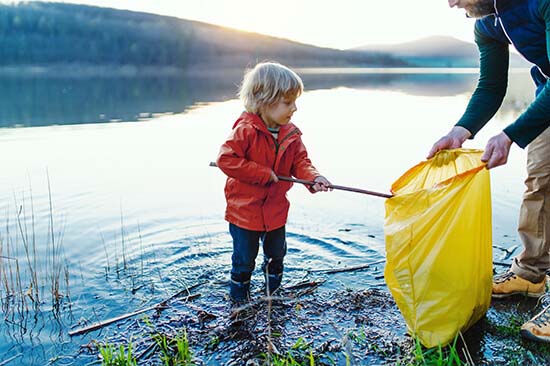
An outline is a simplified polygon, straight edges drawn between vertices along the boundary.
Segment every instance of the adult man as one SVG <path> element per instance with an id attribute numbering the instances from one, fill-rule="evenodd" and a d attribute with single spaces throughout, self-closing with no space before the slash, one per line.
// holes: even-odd
<path id="1" fill-rule="evenodd" d="M 475 25 L 475 40 L 480 52 L 480 77 L 475 91 L 463 116 L 450 132 L 435 143 L 428 155 L 428 159 L 441 149 L 460 147 L 466 139 L 471 138 L 489 121 L 499 108 L 506 92 L 509 57 L 509 44 L 513 45 L 521 55 L 533 64 L 531 75 L 536 85 L 536 98 L 520 116 L 500 133 L 489 140 L 482 158 L 490 169 L 506 163 L 512 142 L 523 148 L 528 145 L 526 190 L 520 211 L 518 231 L 524 247 L 522 253 L 515 257 L 512 266 L 506 273 L 496 276 L 493 280 L 493 297 L 500 298 L 518 294 L 534 297 L 543 296 L 546 288 L 546 272 L 550 267 L 550 130 L 550 85 L 547 81 L 550 76 L 550 0 L 448 0 L 449 6 L 465 9 L 468 16 L 477 18 Z M 548 307 L 522 326 L 521 333 L 525 338 L 550 342 L 550 307 Z"/>

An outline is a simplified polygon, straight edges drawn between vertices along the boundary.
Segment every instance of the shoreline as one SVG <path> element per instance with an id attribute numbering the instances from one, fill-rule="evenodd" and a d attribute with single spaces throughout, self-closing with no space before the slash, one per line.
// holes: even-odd
<path id="1" fill-rule="evenodd" d="M 170 66 L 107 65 L 70 64 L 54 64 L 50 65 L 20 65 L 0 66 L 0 77 L 32 78 L 36 77 L 59 78 L 89 78 L 96 77 L 113 78 L 120 77 L 124 78 L 147 77 L 193 77 L 220 76 L 230 74 L 241 75 L 246 66 L 211 64 L 194 65 L 185 68 Z M 355 74 L 359 75 L 364 74 L 477 74 L 479 70 L 475 67 L 391 67 L 369 66 L 339 65 L 323 66 L 310 66 L 312 67 L 300 66 L 293 67 L 298 73 L 312 75 L 326 75 L 337 74 L 342 75 Z M 526 72 L 527 68 L 511 68 L 510 73 Z"/>

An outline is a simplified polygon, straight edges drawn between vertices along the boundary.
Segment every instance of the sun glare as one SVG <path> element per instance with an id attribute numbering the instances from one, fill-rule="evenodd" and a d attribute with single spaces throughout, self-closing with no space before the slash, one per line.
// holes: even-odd
<path id="1" fill-rule="evenodd" d="M 473 22 L 465 18 L 463 12 L 449 9 L 446 0 L 423 0 L 421 8 L 417 3 L 406 0 L 374 3 L 362 0 L 342 0 L 338 2 L 321 2 L 314 0 L 280 0 L 275 3 L 265 1 L 243 0 L 228 1 L 220 0 L 209 0 L 201 3 L 201 6 L 193 6 L 188 2 L 171 6 L 174 15 L 184 18 L 198 20 L 243 30 L 276 36 L 314 45 L 344 49 L 369 44 L 400 43 L 434 35 L 447 35 L 469 41 L 473 40 L 472 31 Z"/>

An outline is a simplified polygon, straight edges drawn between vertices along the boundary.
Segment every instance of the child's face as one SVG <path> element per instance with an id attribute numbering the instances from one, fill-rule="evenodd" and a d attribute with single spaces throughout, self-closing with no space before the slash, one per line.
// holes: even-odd
<path id="1" fill-rule="evenodd" d="M 268 126 L 266 127 L 274 128 L 288 124 L 293 114 L 297 110 L 296 103 L 297 96 L 283 96 L 279 101 L 271 105 L 260 108 L 260 116 L 264 122 Z"/>

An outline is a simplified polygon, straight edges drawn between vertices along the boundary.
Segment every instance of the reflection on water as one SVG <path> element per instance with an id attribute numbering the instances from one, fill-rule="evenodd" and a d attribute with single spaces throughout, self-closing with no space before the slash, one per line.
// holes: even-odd
<path id="1" fill-rule="evenodd" d="M 232 70 L 222 71 L 218 70 L 209 75 L 173 77 L 84 77 L 80 78 L 44 77 L 35 75 L 15 76 L 0 76 L 3 97 L 0 101 L 0 127 L 59 125 L 127 121 L 133 121 L 152 118 L 158 114 L 183 112 L 196 103 L 206 103 L 234 99 L 241 76 L 241 72 Z M 389 69 L 393 71 L 374 69 L 302 69 L 302 74 L 307 90 L 313 90 L 340 87 L 394 90 L 414 95 L 449 96 L 469 92 L 475 84 L 477 76 L 474 69 L 455 70 L 441 69 L 415 69 L 413 74 L 410 69 Z"/>
<path id="2" fill-rule="evenodd" d="M 190 77 L 167 77 L 121 78 L 113 77 L 83 78 L 3 77 L 0 81 L 2 87 L 3 97 L 0 101 L 0 127 L 21 126 L 36 126 L 59 125 L 122 121 L 133 121 L 151 118 L 158 113 L 179 113 L 185 111 L 191 105 L 201 102 L 211 102 L 229 99 L 235 95 L 235 86 L 227 79 L 222 82 L 218 79 L 208 78 L 195 79 Z"/>
<path id="3" fill-rule="evenodd" d="M 47 311 L 18 323 L 17 313 L 0 324 L 0 356 L 7 358 L 21 353 L 17 365 L 43 364 L 52 357 L 77 355 L 80 345 L 104 336 L 95 332 L 72 340 L 66 335 L 71 326 L 119 315 L 162 299 L 201 278 L 211 281 L 210 291 L 225 293 L 232 244 L 224 220 L 223 174 L 208 166 L 243 107 L 233 97 L 240 75 L 205 79 L 79 79 L 1 79 L 8 92 L 2 98 L 0 140 L 0 184 L 1 220 L 0 243 L 20 243 L 18 215 L 36 235 L 37 257 L 47 256 L 51 224 L 56 238 L 62 241 L 69 271 L 70 307 L 54 318 Z M 303 74 L 307 91 L 299 99 L 295 118 L 315 165 L 335 184 L 387 192 L 391 183 L 412 165 L 424 159 L 430 146 L 461 116 L 477 77 L 470 74 L 345 74 L 331 75 Z M 379 261 L 384 257 L 383 227 L 384 211 L 383 199 L 344 192 L 311 195 L 305 188 L 296 186 L 289 193 L 291 209 L 287 228 L 289 251 L 286 261 L 285 281 L 291 282 L 303 277 L 311 269 L 352 266 Z M 521 197 L 525 153 L 514 147 L 507 166 L 492 171 L 494 240 L 505 248 L 517 245 L 515 229 L 517 208 Z M 534 95 L 527 74 L 513 74 L 503 109 L 477 138 L 465 146 L 483 148 L 486 140 L 513 120 Z M 380 267 L 374 267 L 364 272 L 332 278 L 323 286 L 327 289 L 347 287 L 383 287 Z M 35 128 L 13 128 L 9 126 L 40 126 L 49 124 L 66 125 Z M 255 273 L 252 286 L 260 287 L 262 277 Z M 131 121 L 127 123 L 96 123 L 113 119 Z M 22 251 L 10 254 L 26 262 Z M 81 364 L 81 359 L 71 359 L 66 364 Z M 154 115 L 168 112 L 184 112 L 171 115 Z"/>

